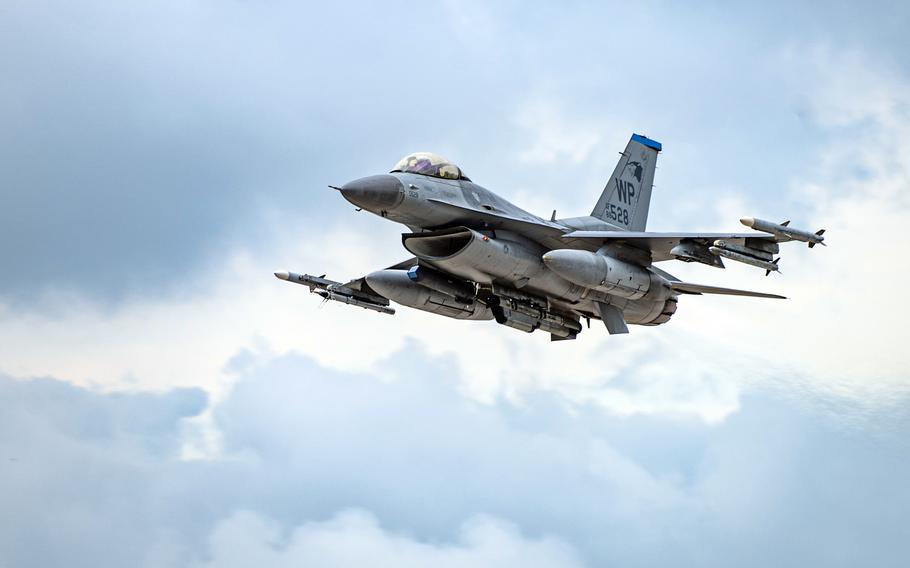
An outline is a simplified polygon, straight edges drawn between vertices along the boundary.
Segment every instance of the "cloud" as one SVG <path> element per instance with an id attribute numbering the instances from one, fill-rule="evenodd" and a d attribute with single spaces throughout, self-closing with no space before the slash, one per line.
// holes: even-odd
<path id="1" fill-rule="evenodd" d="M 910 379 L 899 287 L 910 275 L 894 253 L 905 248 L 910 161 L 906 35 L 898 7 L 787 8 L 786 20 L 745 9 L 720 13 L 644 5 L 627 6 L 617 27 L 612 7 L 455 6 L 411 5 L 177 2 L 116 6 L 92 0 L 65 5 L 40 0 L 4 4 L 0 38 L 0 123 L 0 261 L 0 477 L 0 565 L 221 566 L 247 558 L 297 564 L 383 558 L 427 564 L 722 565 L 901 565 L 905 564 Z M 574 342 L 553 343 L 485 322 L 455 322 L 404 308 L 393 318 L 328 304 L 270 275 L 276 269 L 308 270 L 344 279 L 402 260 L 397 227 L 352 209 L 321 187 L 382 169 L 409 150 L 431 149 L 456 160 L 476 180 L 540 214 L 587 214 L 631 131 L 645 132 L 665 142 L 650 223 L 657 230 L 726 228 L 741 215 L 794 216 L 794 225 L 828 228 L 829 248 L 786 247 L 783 278 L 756 281 L 756 271 L 734 266 L 724 272 L 674 264 L 671 271 L 694 281 L 783 292 L 787 303 L 687 296 L 671 324 L 615 339 L 596 327 Z"/>
<path id="2" fill-rule="evenodd" d="M 263 211 L 278 205 L 298 223 L 319 223 L 326 217 L 320 206 L 334 201 L 325 187 L 389 167 L 397 158 L 425 144 L 446 149 L 441 141 L 459 138 L 445 127 L 458 123 L 449 108 L 457 104 L 487 109 L 479 101 L 498 86 L 490 84 L 483 95 L 473 88 L 478 82 L 451 81 L 457 67 L 471 67 L 477 56 L 461 53 L 440 39 L 457 34 L 447 26 L 416 26 L 400 34 L 401 15 L 411 9 L 408 4 L 341 6 L 274 3 L 267 7 L 206 1 L 189 4 L 171 1 L 116 6 L 93 0 L 64 5 L 42 1 L 5 3 L 0 41 L 0 72 L 7 87 L 0 95 L 0 187 L 5 205 L 0 212 L 0 255 L 6 268 L 0 294 L 8 303 L 31 306 L 46 292 L 73 291 L 105 305 L 136 297 L 158 298 L 181 286 L 186 274 L 230 244 L 257 245 Z M 410 73 L 418 82 L 435 75 L 450 86 L 428 98 L 419 88 L 395 88 L 398 75 Z M 443 7 L 422 6 L 428 20 L 447 21 Z M 488 120 L 484 113 L 475 113 L 472 125 Z"/>
<path id="3" fill-rule="evenodd" d="M 783 245 L 782 278 L 775 288 L 793 299 L 780 303 L 743 302 L 733 318 L 725 314 L 727 303 L 706 301 L 690 314 L 682 304 L 678 321 L 720 351 L 739 352 L 763 375 L 775 375 L 820 392 L 886 404 L 895 394 L 910 389 L 910 360 L 902 345 L 902 323 L 910 313 L 888 290 L 910 277 L 910 268 L 892 254 L 910 242 L 903 228 L 910 212 L 907 188 L 910 177 L 910 117 L 906 110 L 910 81 L 852 51 L 836 55 L 818 49 L 807 61 L 804 54 L 784 54 L 793 69 L 818 78 L 811 105 L 820 121 L 832 124 L 834 135 L 820 148 L 815 159 L 805 164 L 804 172 L 789 182 L 791 200 L 806 209 L 804 220 L 793 222 L 814 230 L 825 226 L 828 247 L 809 250 L 801 245 Z M 751 197 L 744 203 L 722 203 L 718 209 L 722 217 L 733 218 L 746 212 L 775 220 L 786 212 L 778 204 Z M 750 289 L 755 271 L 733 265 L 723 277 L 726 284 Z M 870 88 L 866 97 L 855 96 L 842 82 L 844 74 L 865 78 Z M 694 280 L 697 271 L 683 266 L 678 272 Z M 724 332 L 715 334 L 709 331 L 721 321 Z"/>
<path id="4" fill-rule="evenodd" d="M 613 16 L 610 7 L 591 6 L 572 11 L 517 5 L 426 4 L 419 9 L 424 24 L 407 25 L 401 15 L 414 10 L 407 2 L 380 6 L 279 3 L 269 5 L 165 2 L 116 6 L 94 0 L 66 4 L 38 0 L 6 2 L 0 45 L 0 63 L 6 88 L 0 95 L 0 186 L 6 206 L 0 212 L 0 255 L 6 269 L 0 292 L 7 302 L 29 306 L 46 294 L 68 289 L 105 305 L 139 296 L 157 298 L 181 287 L 187 274 L 229 246 L 260 243 L 262 210 L 279 206 L 299 223 L 323 222 L 332 197 L 318 188 L 389 167 L 398 157 L 416 149 L 432 149 L 461 162 L 472 175 L 513 196 L 549 192 L 541 205 L 586 213 L 592 204 L 552 194 L 562 188 L 588 188 L 576 194 L 592 201 L 612 166 L 593 157 L 613 158 L 632 129 L 663 137 L 682 162 L 702 163 L 707 152 L 736 147 L 711 164 L 659 182 L 667 188 L 688 188 L 717 176 L 739 180 L 750 190 L 769 193 L 813 139 L 791 118 L 791 93 L 806 83 L 787 84 L 772 52 L 793 34 L 802 42 L 815 41 L 806 28 L 827 22 L 836 45 L 866 29 L 866 35 L 845 47 L 878 45 L 903 38 L 889 18 L 845 16 L 851 9 L 833 9 L 823 15 L 788 7 L 788 22 L 749 13 L 709 14 L 646 5 L 625 7 L 621 26 L 602 27 Z M 875 70 L 862 74 L 863 92 L 843 82 L 837 86 L 858 99 L 874 95 Z M 904 49 L 875 49 L 875 57 L 892 61 Z M 744 17 L 753 33 L 729 34 Z M 549 167 L 559 161 L 589 166 L 579 170 Z M 754 153 L 759 151 L 766 168 L 752 168 Z M 662 41 L 640 41 L 643 28 Z M 765 152 L 771 142 L 787 152 Z M 688 26 L 700 30 L 696 42 Z"/>
<path id="5" fill-rule="evenodd" d="M 188 417 L 201 411 L 200 391 L 174 391 L 163 394 L 91 391 L 47 379 L 34 381 L 0 380 L 0 444 L 4 482 L 0 490 L 0 505 L 14 513 L 0 520 L 0 558 L 15 566 L 47 566 L 72 557 L 94 566 L 228 566 L 247 560 L 324 565 L 373 557 L 456 566 L 536 560 L 542 565 L 664 565 L 667 559 L 706 566 L 837 563 L 859 558 L 880 566 L 899 566 L 906 536 L 903 515 L 910 503 L 904 432 L 910 419 L 905 400 L 898 411 L 876 415 L 877 428 L 844 426 L 825 413 L 769 392 L 753 392 L 731 418 L 713 427 L 685 417 L 608 416 L 594 406 L 571 408 L 558 396 L 542 394 L 521 406 L 505 403 L 482 405 L 460 395 L 448 359 L 432 357 L 412 344 L 386 365 L 421 370 L 399 378 L 332 371 L 299 356 L 267 357 L 247 356 L 236 363 L 239 381 L 211 412 L 224 440 L 224 453 L 205 460 L 179 460 L 178 440 Z"/>
<path id="6" fill-rule="evenodd" d="M 780 292 L 793 298 L 784 302 L 712 297 L 684 297 L 671 323 L 655 329 L 635 328 L 629 337 L 607 338 L 599 328 L 584 332 L 577 342 L 552 345 L 540 334 L 528 336 L 490 324 L 451 321 L 403 308 L 392 318 L 331 304 L 321 307 L 305 290 L 271 278 L 275 268 L 327 272 L 331 278 L 353 277 L 399 261 L 397 227 L 364 214 L 339 222 L 326 221 L 314 239 L 313 228 L 275 209 L 268 210 L 264 240 L 273 246 L 235 247 L 201 265 L 183 281 L 182 290 L 155 300 L 139 297 L 112 310 L 82 297 L 58 294 L 34 311 L 0 307 L 0 369 L 15 376 L 60 375 L 80 383 L 164 389 L 174 386 L 204 386 L 217 396 L 236 379 L 226 363 L 241 348 L 257 353 L 304 353 L 331 367 L 353 371 L 368 370 L 413 340 L 435 355 L 449 357 L 461 372 L 462 388 L 474 398 L 489 403 L 502 396 L 516 402 L 538 391 L 556 392 L 576 405 L 597 404 L 613 413 L 688 414 L 710 421 L 722 420 L 738 408 L 740 393 L 754 384 L 776 384 L 784 391 L 865 401 L 869 406 L 885 405 L 908 389 L 907 354 L 900 346 L 903 308 L 888 291 L 889 283 L 909 279 L 905 265 L 894 261 L 889 249 L 870 243 L 906 243 L 902 229 L 908 210 L 905 187 L 910 175 L 907 117 L 899 103 L 908 81 L 881 69 L 881 85 L 888 86 L 892 103 L 883 106 L 877 96 L 866 104 L 836 95 L 840 82 L 812 81 L 828 94 L 817 113 L 836 114 L 837 100 L 849 100 L 862 133 L 838 125 L 789 185 L 792 189 L 785 203 L 719 189 L 707 192 L 706 210 L 699 214 L 701 228 L 718 228 L 746 213 L 773 219 L 793 209 L 805 211 L 799 226 L 827 227 L 829 247 L 810 250 L 796 244 L 784 245 L 783 278 L 755 279 L 757 271 L 732 264 L 726 272 L 677 264 L 665 267 L 687 280 Z M 853 65 L 871 74 L 876 70 L 852 53 L 839 60 L 822 55 L 809 66 L 822 79 Z"/>
<path id="7" fill-rule="evenodd" d="M 558 164 L 577 164 L 586 160 L 590 152 L 601 139 L 601 135 L 592 123 L 569 124 L 566 118 L 556 109 L 543 101 L 529 102 L 517 112 L 516 123 L 530 134 L 529 146 L 519 154 L 519 159 L 525 163 L 544 164 L 552 167 Z"/>
<path id="8" fill-rule="evenodd" d="M 173 458 L 183 444 L 181 421 L 202 411 L 206 403 L 205 394 L 197 389 L 173 390 L 160 394 L 141 392 L 104 395 L 50 379 L 19 381 L 0 376 L 0 473 L 4 481 L 0 490 L 0 507 L 5 512 L 0 521 L 0 565 L 35 567 L 72 563 L 99 566 L 171 566 L 175 557 L 186 553 L 184 545 L 199 530 L 199 521 L 210 515 L 202 501 L 192 504 L 181 497 L 206 468 L 199 466 L 197 475 Z"/>
<path id="9" fill-rule="evenodd" d="M 457 543 L 436 545 L 417 541 L 405 535 L 388 533 L 382 530 L 374 516 L 365 511 L 347 510 L 324 522 L 311 522 L 296 528 L 288 535 L 283 527 L 256 514 L 245 512 L 237 513 L 218 524 L 212 535 L 212 559 L 198 566 L 222 567 L 259 565 L 274 567 L 308 566 L 324 568 L 361 566 L 406 568 L 431 566 L 443 568 L 468 567 L 578 567 L 582 565 L 570 547 L 552 538 L 525 539 L 514 526 L 489 517 L 477 517 L 465 523 Z"/>

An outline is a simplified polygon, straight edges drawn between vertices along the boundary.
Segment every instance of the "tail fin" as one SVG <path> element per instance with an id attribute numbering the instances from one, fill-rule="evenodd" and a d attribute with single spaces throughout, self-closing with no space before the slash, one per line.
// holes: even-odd
<path id="1" fill-rule="evenodd" d="M 628 231 L 645 231 L 657 156 L 662 149 L 660 143 L 638 134 L 633 134 L 614 171 L 602 193 L 591 215 Z"/>

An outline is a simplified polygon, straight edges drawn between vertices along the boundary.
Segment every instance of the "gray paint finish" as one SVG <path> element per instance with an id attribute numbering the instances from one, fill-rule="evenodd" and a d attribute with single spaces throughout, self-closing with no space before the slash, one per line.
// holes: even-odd
<path id="1" fill-rule="evenodd" d="M 721 257 L 776 272 L 778 242 L 803 241 L 811 246 L 822 242 L 823 231 L 813 232 L 744 217 L 763 232 L 735 233 L 649 232 L 645 230 L 660 143 L 633 134 L 589 216 L 547 220 L 521 208 L 465 177 L 457 166 L 432 153 L 416 153 L 401 159 L 393 172 L 356 179 L 336 189 L 353 205 L 411 229 L 402 236 L 402 245 L 414 258 L 344 284 L 323 278 L 286 272 L 275 273 L 279 278 L 304 284 L 325 299 L 393 315 L 388 301 L 455 319 L 492 319 L 501 324 L 529 333 L 539 329 L 551 334 L 552 340 L 574 339 L 581 329 L 580 319 L 601 319 L 610 334 L 628 333 L 628 324 L 655 325 L 666 323 L 675 314 L 679 295 L 723 294 L 766 298 L 784 298 L 777 295 L 682 282 L 652 264 L 673 259 L 724 268 Z"/>

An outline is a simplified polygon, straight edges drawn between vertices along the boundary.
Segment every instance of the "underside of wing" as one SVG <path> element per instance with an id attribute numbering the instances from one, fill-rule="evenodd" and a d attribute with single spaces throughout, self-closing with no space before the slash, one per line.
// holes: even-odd
<path id="1" fill-rule="evenodd" d="M 727 295 L 777 299 L 786 299 L 786 297 L 774 294 L 735 289 L 682 282 L 671 282 L 671 288 L 675 291 L 686 294 L 692 294 L 697 295 L 706 294 Z"/>
<path id="2" fill-rule="evenodd" d="M 621 244 L 648 251 L 654 262 L 674 259 L 676 257 L 670 252 L 681 243 L 694 243 L 704 247 L 711 246 L 714 241 L 723 240 L 740 245 L 744 244 L 746 239 L 755 239 L 773 243 L 778 241 L 775 236 L 764 233 L 755 232 L 747 233 L 691 233 L 675 232 L 671 233 L 653 232 L 597 231 L 573 231 L 562 236 L 563 242 L 571 248 L 592 249 L 592 245 Z"/>

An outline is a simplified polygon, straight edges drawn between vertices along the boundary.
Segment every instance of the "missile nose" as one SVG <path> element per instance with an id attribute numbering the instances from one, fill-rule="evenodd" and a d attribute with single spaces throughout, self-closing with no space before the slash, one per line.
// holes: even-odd
<path id="1" fill-rule="evenodd" d="M 400 180 L 391 175 L 383 174 L 357 179 L 342 186 L 340 190 L 344 198 L 356 206 L 376 213 L 396 208 L 404 199 L 404 187 Z"/>
<path id="2" fill-rule="evenodd" d="M 745 226 L 752 228 L 754 224 L 754 218 L 750 217 L 742 217 L 741 219 L 740 217 L 740 222 Z"/>
<path id="3" fill-rule="evenodd" d="M 279 271 L 274 273 L 274 275 L 278 278 L 282 280 L 289 280 L 289 273 L 285 271 Z"/>

